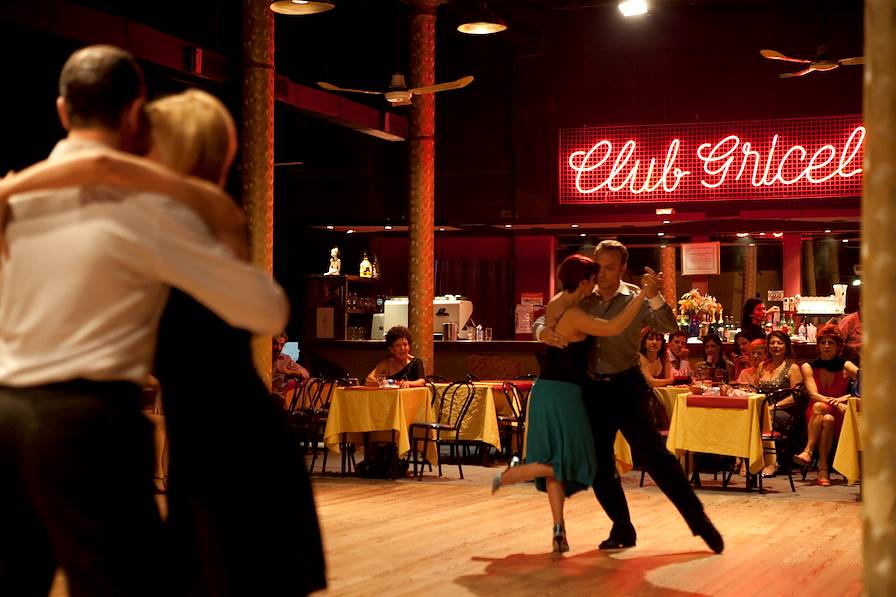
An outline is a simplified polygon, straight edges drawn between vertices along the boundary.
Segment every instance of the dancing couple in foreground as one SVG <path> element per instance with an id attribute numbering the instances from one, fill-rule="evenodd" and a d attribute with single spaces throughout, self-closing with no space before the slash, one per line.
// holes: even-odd
<path id="1" fill-rule="evenodd" d="M 520 465 L 515 461 L 492 481 L 493 493 L 504 485 L 535 479 L 537 489 L 547 492 L 553 515 L 553 552 L 569 551 L 563 513 L 565 498 L 590 486 L 613 524 L 608 538 L 598 545 L 602 550 L 632 547 L 636 542 L 636 534 L 616 468 L 613 444 L 620 430 L 647 472 L 680 512 L 694 535 L 699 535 L 716 554 L 724 550 L 724 541 L 704 512 L 702 504 L 692 490 L 677 459 L 667 450 L 651 411 L 652 392 L 640 371 L 638 356 L 641 329 L 646 326 L 664 333 L 677 329 L 674 314 L 659 292 L 661 275 L 647 267 L 640 288 L 622 282 L 628 255 L 625 245 L 613 240 L 599 243 L 592 259 L 576 254 L 562 261 L 557 274 L 564 291 L 552 299 L 545 314 L 534 323 L 534 337 L 548 345 L 540 376 L 531 390 L 527 439 L 527 464 Z"/>

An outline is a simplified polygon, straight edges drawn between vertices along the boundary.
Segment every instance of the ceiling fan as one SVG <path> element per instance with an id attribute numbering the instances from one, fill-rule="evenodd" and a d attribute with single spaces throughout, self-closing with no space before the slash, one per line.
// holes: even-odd
<path id="1" fill-rule="evenodd" d="M 837 68 L 842 65 L 860 65 L 864 64 L 864 57 L 860 56 L 840 59 L 832 59 L 827 54 L 827 47 L 823 45 L 818 48 L 817 55 L 813 60 L 789 57 L 775 50 L 764 49 L 759 52 L 763 57 L 772 60 L 791 62 L 808 65 L 802 70 L 795 72 L 783 73 L 779 74 L 779 78 L 787 78 L 803 76 L 816 71 L 829 71 Z"/>
<path id="2" fill-rule="evenodd" d="M 405 106 L 411 104 L 413 96 L 463 88 L 473 81 L 474 76 L 466 76 L 456 80 L 432 85 L 408 89 L 405 80 L 404 74 L 396 73 L 391 76 L 390 85 L 386 91 L 374 91 L 339 87 L 330 83 L 322 82 L 317 83 L 320 87 L 329 91 L 356 93 L 375 95 L 383 95 L 392 106 Z"/>

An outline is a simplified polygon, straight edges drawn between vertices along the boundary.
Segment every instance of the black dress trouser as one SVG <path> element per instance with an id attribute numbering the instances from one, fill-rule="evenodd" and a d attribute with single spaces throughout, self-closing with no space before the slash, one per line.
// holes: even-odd
<path id="1" fill-rule="evenodd" d="M 153 560 L 160 557 L 161 523 L 152 485 L 154 452 L 151 422 L 141 413 L 140 388 L 130 383 L 78 381 L 24 389 L 0 387 L 0 562 L 0 595 L 46 597 L 58 566 L 64 568 L 71 597 L 139 596 L 162 595 L 161 566 Z"/>
<path id="2" fill-rule="evenodd" d="M 634 532 L 626 500 L 615 464 L 614 445 L 617 430 L 620 430 L 644 468 L 658 486 L 677 508 L 695 535 L 707 525 L 703 507 L 690 485 L 677 459 L 667 450 L 664 439 L 658 431 L 651 408 L 652 392 L 637 367 L 597 380 L 589 380 L 585 387 L 585 403 L 593 432 L 597 465 L 593 489 L 599 502 L 613 523 L 613 534 Z"/>

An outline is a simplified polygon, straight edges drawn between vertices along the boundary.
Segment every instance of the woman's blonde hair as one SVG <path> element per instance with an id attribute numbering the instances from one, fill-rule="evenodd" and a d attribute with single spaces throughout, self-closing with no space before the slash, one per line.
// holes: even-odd
<path id="1" fill-rule="evenodd" d="M 183 92 L 153 101 L 146 108 L 151 125 L 153 148 L 160 162 L 173 170 L 222 184 L 236 153 L 236 128 L 232 117 L 226 107 L 215 97 L 201 90 L 191 89 Z"/>

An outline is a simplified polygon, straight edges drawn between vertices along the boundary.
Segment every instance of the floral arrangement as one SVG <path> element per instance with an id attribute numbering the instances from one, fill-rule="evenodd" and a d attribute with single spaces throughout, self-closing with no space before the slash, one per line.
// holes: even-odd
<path id="1" fill-rule="evenodd" d="M 699 315 L 706 314 L 711 315 L 714 320 L 717 314 L 721 318 L 723 310 L 722 305 L 716 301 L 715 297 L 708 295 L 702 295 L 699 289 L 695 288 L 684 294 L 678 302 L 680 309 L 681 315 L 692 314 Z"/>

